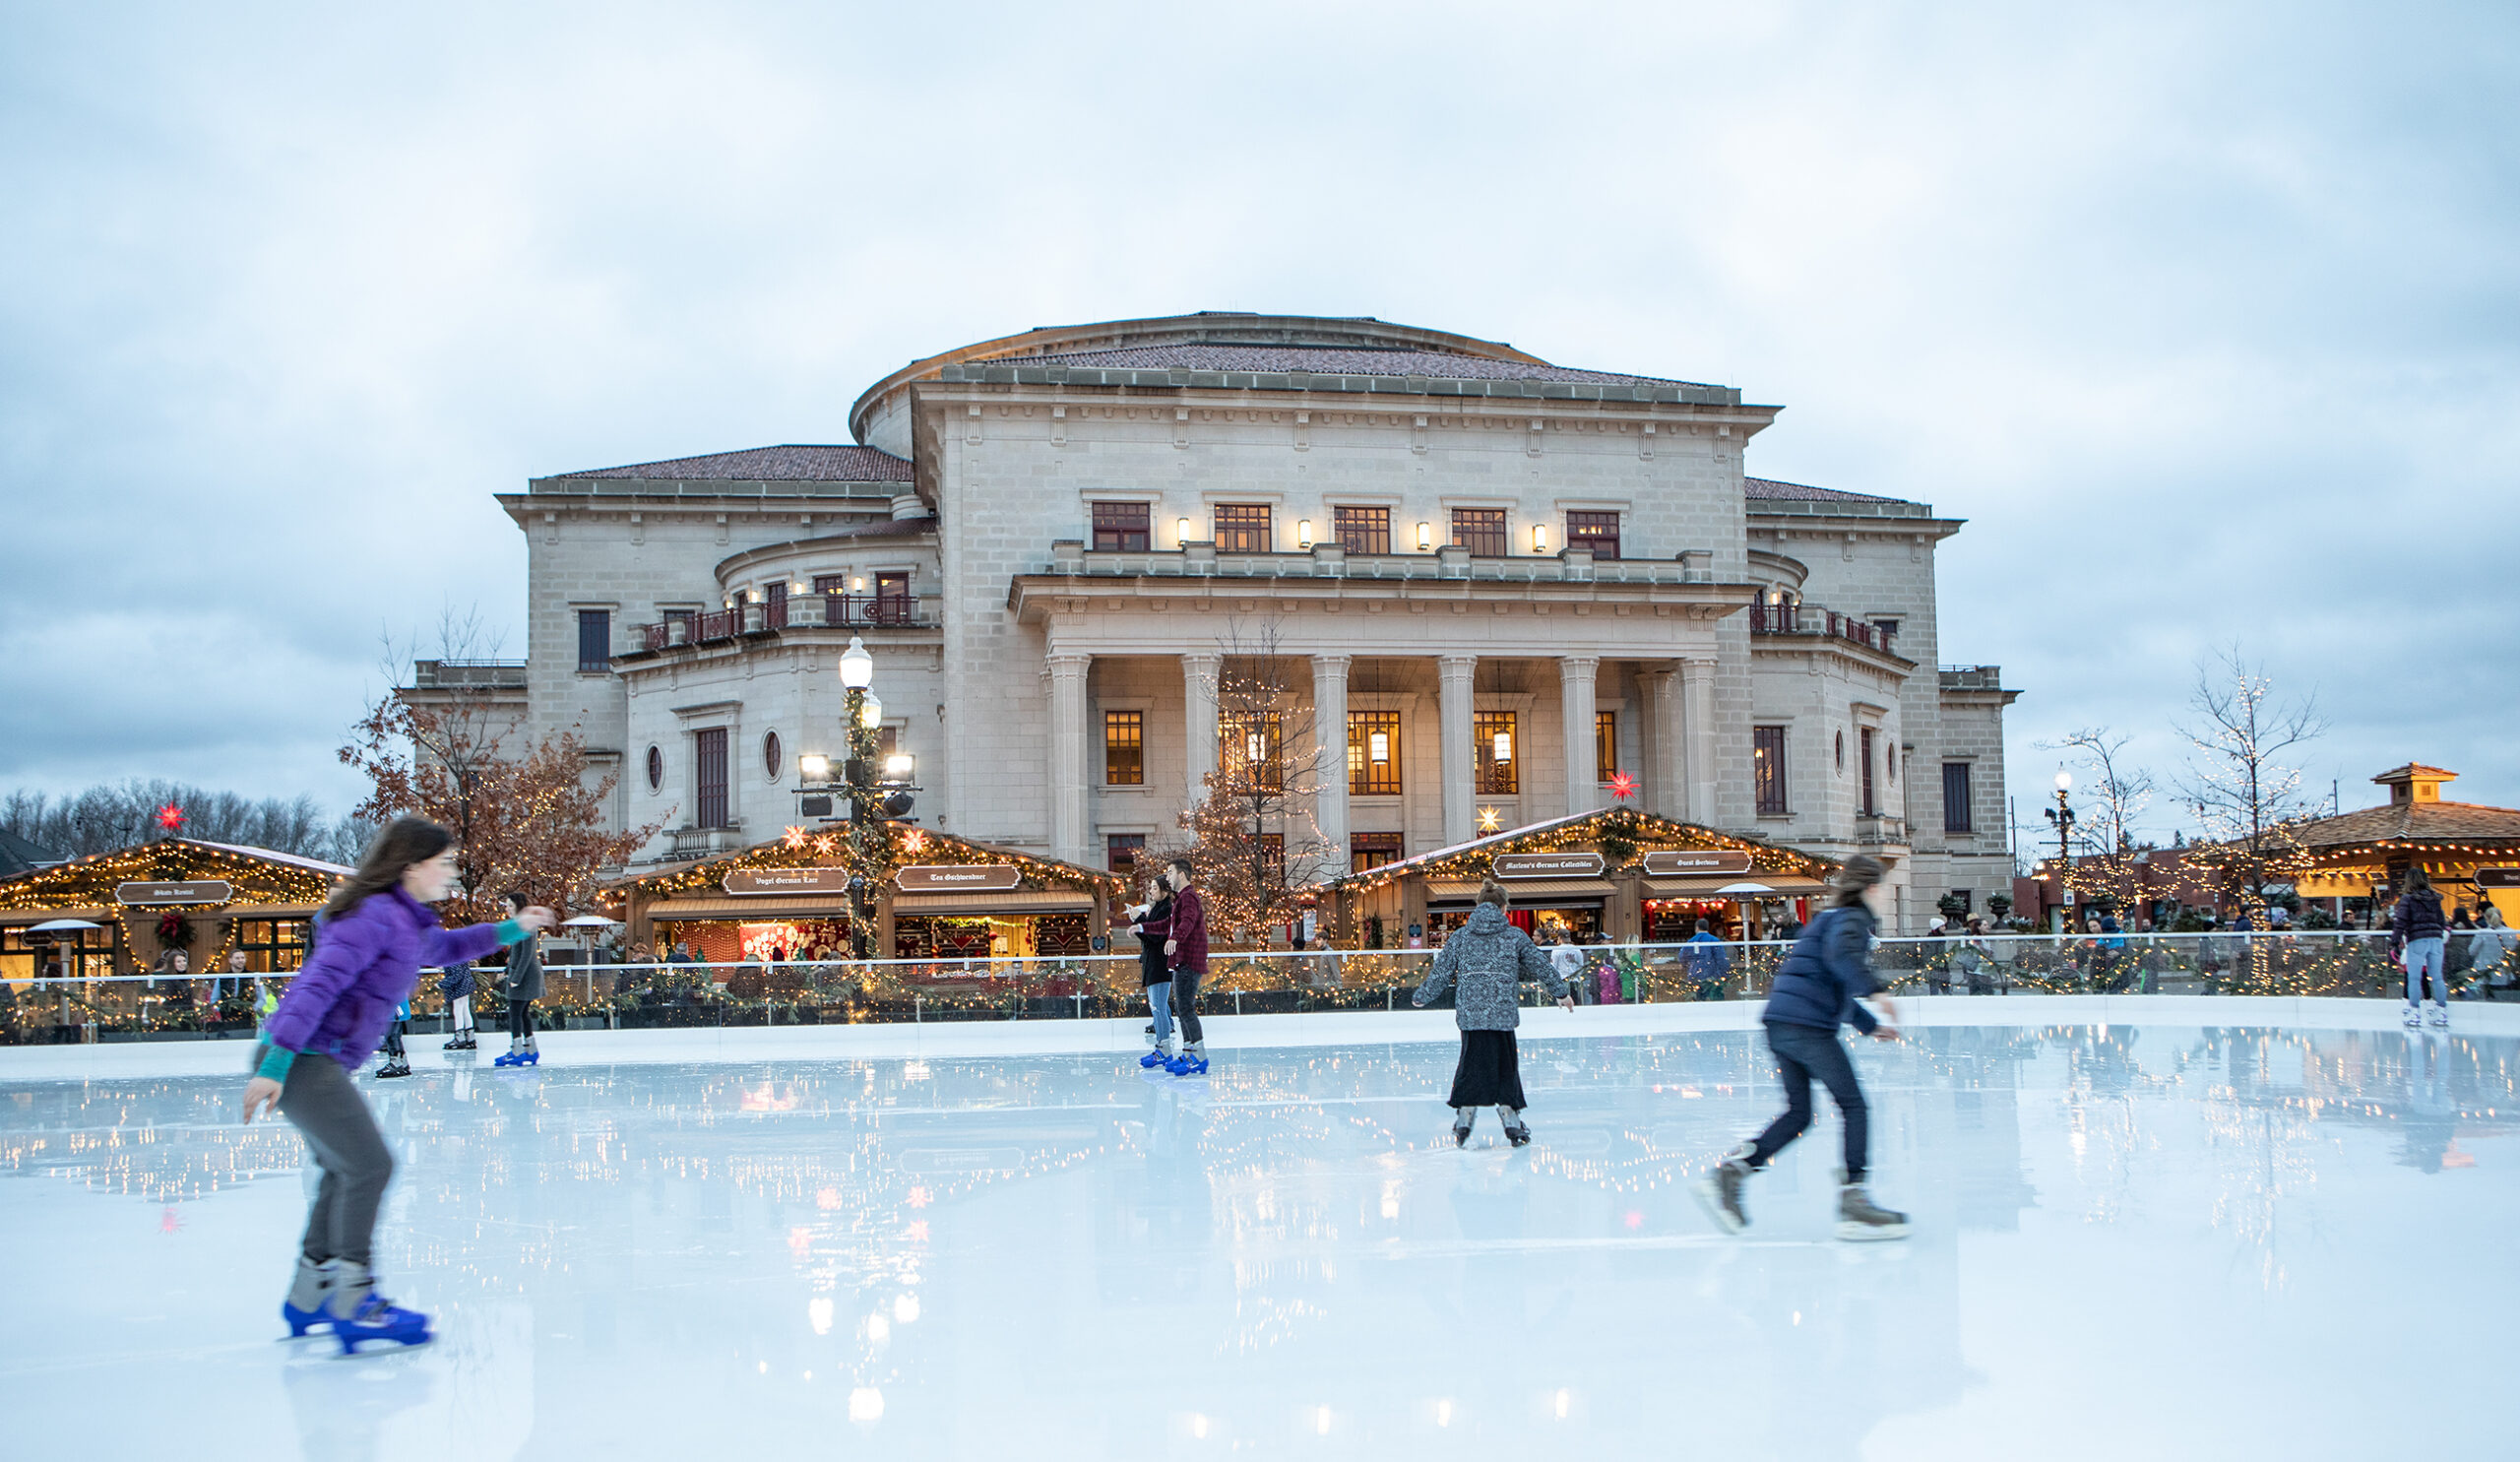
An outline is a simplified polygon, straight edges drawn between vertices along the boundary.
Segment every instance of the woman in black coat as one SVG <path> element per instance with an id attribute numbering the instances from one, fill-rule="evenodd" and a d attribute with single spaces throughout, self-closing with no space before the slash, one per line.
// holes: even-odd
<path id="1" fill-rule="evenodd" d="M 1132 929 L 1141 943 L 1141 978 L 1153 1018 L 1151 1030 L 1152 1049 L 1140 1061 L 1141 1066 L 1150 1069 L 1164 1062 L 1172 1025 L 1170 1007 L 1171 978 L 1165 950 L 1166 935 L 1142 931 L 1145 923 L 1170 919 L 1173 904 L 1168 872 L 1159 872 L 1151 882 L 1149 903 L 1126 910 Z"/>

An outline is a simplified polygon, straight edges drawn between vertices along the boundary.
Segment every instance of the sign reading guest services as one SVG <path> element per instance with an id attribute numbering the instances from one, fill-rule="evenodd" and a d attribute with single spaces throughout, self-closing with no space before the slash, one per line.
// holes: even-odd
<path id="1" fill-rule="evenodd" d="M 1021 882 L 1021 870 L 1012 864 L 961 864 L 957 865 L 908 865 L 897 870 L 894 881 L 901 890 L 912 892 L 942 891 L 1003 891 L 1018 888 Z"/>
<path id="2" fill-rule="evenodd" d="M 1752 871 L 1751 854 L 1740 850 L 1667 850 L 1646 853 L 1643 859 L 1644 871 L 1651 876 L 1684 876 L 1744 874 Z"/>
<path id="3" fill-rule="evenodd" d="M 847 893 L 849 886 L 849 872 L 843 868 L 817 867 L 740 869 L 727 872 L 722 879 L 722 888 L 729 896 L 751 896 L 807 893 Z"/>

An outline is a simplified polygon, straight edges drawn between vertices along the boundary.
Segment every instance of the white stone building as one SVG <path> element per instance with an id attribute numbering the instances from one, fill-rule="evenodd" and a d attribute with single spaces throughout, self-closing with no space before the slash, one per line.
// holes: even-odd
<path id="1" fill-rule="evenodd" d="M 853 632 L 875 653 L 887 738 L 915 758 L 921 821 L 963 836 L 1100 865 L 1170 831 L 1220 754 L 1217 679 L 1229 655 L 1265 642 L 1303 671 L 1285 687 L 1289 724 L 1312 728 L 1326 777 L 1295 832 L 1330 869 L 1405 856 L 1606 802 L 1622 776 L 1648 810 L 1830 857 L 1871 851 L 1893 863 L 1894 916 L 1915 927 L 1944 892 L 2007 889 L 2000 679 L 1991 666 L 1940 670 L 1934 550 L 1962 525 L 1920 504 L 1751 477 L 1744 449 L 1778 413 L 1725 387 L 1558 367 L 1502 345 L 1364 319 L 1211 314 L 1032 331 L 917 360 L 868 389 L 850 413 L 856 446 L 782 446 L 536 478 L 500 501 L 531 540 L 528 701 L 537 731 L 577 726 L 621 775 L 617 818 L 666 824 L 645 861 L 764 842 L 797 819 L 797 757 L 840 749 L 837 657 Z"/>

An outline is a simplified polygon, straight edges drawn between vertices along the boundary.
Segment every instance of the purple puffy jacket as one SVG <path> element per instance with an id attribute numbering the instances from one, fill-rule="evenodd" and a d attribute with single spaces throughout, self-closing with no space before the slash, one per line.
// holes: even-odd
<path id="1" fill-rule="evenodd" d="M 500 946 L 500 924 L 482 923 L 452 930 L 441 928 L 438 915 L 397 886 L 366 898 L 353 911 L 322 922 L 314 950 L 264 1026 L 264 1039 L 280 1049 L 330 1055 L 346 1067 L 355 1068 L 379 1048 L 400 1004 L 411 995 L 420 968 L 475 959 Z"/>

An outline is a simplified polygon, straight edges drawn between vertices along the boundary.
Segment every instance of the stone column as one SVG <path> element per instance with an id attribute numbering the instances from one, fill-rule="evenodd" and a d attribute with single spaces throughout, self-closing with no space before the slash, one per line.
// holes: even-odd
<path id="1" fill-rule="evenodd" d="M 1469 842 L 1475 834 L 1476 761 L 1473 746 L 1473 691 L 1477 662 L 1476 656 L 1448 656 L 1437 658 L 1439 683 L 1440 768 L 1444 837 L 1447 846 Z"/>
<path id="2" fill-rule="evenodd" d="M 1594 810 L 1600 800 L 1595 751 L 1596 687 L 1599 660 L 1595 657 L 1559 657 L 1565 768 L 1566 813 L 1572 815 Z"/>
<path id="3" fill-rule="evenodd" d="M 1658 668 L 1640 673 L 1650 736 L 1644 803 L 1655 815 L 1685 821 L 1688 815 L 1685 751 L 1681 710 L 1681 675 L 1668 668 Z"/>
<path id="4" fill-rule="evenodd" d="M 1049 751 L 1050 840 L 1055 858 L 1093 866 L 1086 850 L 1089 774 L 1088 683 L 1091 662 L 1090 655 L 1054 653 L 1045 657 L 1045 672 L 1049 680 Z"/>
<path id="5" fill-rule="evenodd" d="M 1187 769 L 1185 806 L 1195 806 L 1207 796 L 1206 777 L 1217 770 L 1218 687 L 1223 657 L 1210 653 L 1181 655 L 1185 693 L 1185 758 Z"/>
<path id="6" fill-rule="evenodd" d="M 1313 655 L 1313 711 L 1317 760 L 1314 819 L 1324 846 L 1323 869 L 1326 877 L 1344 876 L 1349 870 L 1349 793 L 1347 684 L 1353 657 L 1345 655 Z"/>
<path id="7" fill-rule="evenodd" d="M 1714 725 L 1714 691 L 1716 661 L 1710 659 L 1691 659 L 1681 662 L 1680 677 L 1683 682 L 1689 821 L 1704 826 L 1714 827 L 1717 817 L 1718 773 Z"/>

